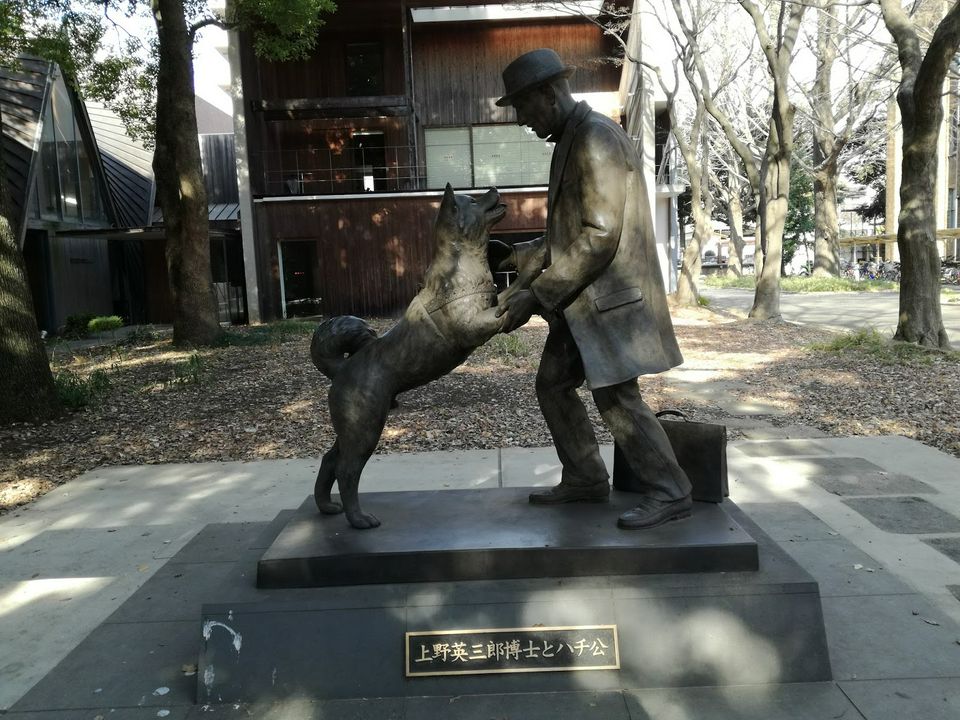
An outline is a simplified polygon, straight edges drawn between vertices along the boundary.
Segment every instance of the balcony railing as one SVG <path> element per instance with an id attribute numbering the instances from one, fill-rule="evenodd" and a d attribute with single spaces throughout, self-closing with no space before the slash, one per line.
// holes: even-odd
<path id="1" fill-rule="evenodd" d="M 262 194 L 268 196 L 352 194 L 442 189 L 447 182 L 458 188 L 541 186 L 548 182 L 549 156 L 525 157 L 523 144 L 505 143 L 476 144 L 472 147 L 433 145 L 426 149 L 428 167 L 417 162 L 415 149 L 410 146 L 384 146 L 332 149 L 327 148 L 260 152 L 259 156 L 262 169 Z M 656 185 L 686 184 L 686 166 L 672 137 L 665 145 L 657 170 Z"/>
<path id="2" fill-rule="evenodd" d="M 405 145 L 373 148 L 313 149 L 266 152 L 260 153 L 263 176 L 263 195 L 292 195 L 349 194 L 371 192 L 393 192 L 425 189 L 425 170 L 417 164 L 413 148 Z"/>
<path id="3" fill-rule="evenodd" d="M 657 169 L 656 186 L 683 185 L 688 184 L 687 171 L 686 165 L 675 139 L 671 134 L 664 145 L 660 161 Z"/>

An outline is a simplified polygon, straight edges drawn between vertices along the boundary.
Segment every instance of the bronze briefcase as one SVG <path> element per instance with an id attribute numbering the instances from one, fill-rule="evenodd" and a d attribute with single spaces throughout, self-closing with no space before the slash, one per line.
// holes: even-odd
<path id="1" fill-rule="evenodd" d="M 682 412 L 675 410 L 664 410 L 656 414 L 669 439 L 679 464 L 693 485 L 692 496 L 694 500 L 721 503 L 729 494 L 728 487 L 726 449 L 727 439 L 725 426 L 716 424 L 690 421 Z M 613 488 L 628 492 L 643 492 L 643 485 L 632 473 L 619 447 L 615 444 L 614 453 Z M 665 420 L 662 416 L 678 416 L 681 420 Z"/>

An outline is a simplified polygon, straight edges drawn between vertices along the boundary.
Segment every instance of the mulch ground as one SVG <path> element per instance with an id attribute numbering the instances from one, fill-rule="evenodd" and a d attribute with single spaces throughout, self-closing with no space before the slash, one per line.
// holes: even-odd
<path id="1" fill-rule="evenodd" d="M 40 425 L 21 424 L 0 428 L 0 515 L 99 465 L 112 465 L 318 457 L 333 441 L 326 401 L 329 384 L 309 360 L 309 335 L 295 332 L 261 344 L 228 346 L 194 353 L 175 350 L 166 338 L 128 346 L 103 347 L 72 354 L 58 351 L 53 360 L 54 370 L 70 370 L 85 378 L 98 369 L 109 379 L 109 387 L 87 407 Z M 678 311 L 676 332 L 686 360 L 684 368 L 698 371 L 703 386 L 718 382 L 736 396 L 774 406 L 778 412 L 765 419 L 775 425 L 807 425 L 836 436 L 894 434 L 907 436 L 960 457 L 960 365 L 954 357 L 937 354 L 894 364 L 856 348 L 834 353 L 810 348 L 834 336 L 824 330 L 776 322 L 737 320 L 705 309 Z M 544 446 L 552 444 L 535 399 L 534 378 L 547 327 L 541 323 L 528 325 L 509 336 L 497 336 L 449 376 L 402 396 L 384 431 L 378 453 Z M 643 378 L 640 386 L 652 408 L 675 407 L 698 419 L 720 421 L 732 415 L 700 394 L 684 391 L 681 372 Z M 588 399 L 601 442 L 610 441 Z"/>

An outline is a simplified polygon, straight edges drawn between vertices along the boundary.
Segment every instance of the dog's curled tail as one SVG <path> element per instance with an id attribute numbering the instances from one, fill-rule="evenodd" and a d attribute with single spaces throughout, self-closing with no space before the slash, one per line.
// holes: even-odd
<path id="1" fill-rule="evenodd" d="M 311 343 L 311 357 L 316 367 L 329 378 L 333 379 L 350 356 L 377 338 L 376 332 L 362 319 L 354 316 L 338 316 L 322 322 L 315 331 Z"/>

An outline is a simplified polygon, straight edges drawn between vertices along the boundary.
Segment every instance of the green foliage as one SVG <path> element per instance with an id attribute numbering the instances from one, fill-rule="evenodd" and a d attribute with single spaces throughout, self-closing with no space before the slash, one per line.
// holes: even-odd
<path id="1" fill-rule="evenodd" d="M 204 382 L 207 371 L 207 364 L 203 357 L 198 353 L 194 352 L 184 361 L 177 362 L 172 365 L 170 379 L 165 385 L 195 385 L 202 386 Z"/>
<path id="2" fill-rule="evenodd" d="M 122 339 L 123 344 L 132 346 L 135 345 L 151 343 L 159 340 L 159 335 L 155 332 L 145 327 L 137 326 Z"/>
<path id="3" fill-rule="evenodd" d="M 486 344 L 495 357 L 505 358 L 519 358 L 526 357 L 530 352 L 530 346 L 520 334 L 497 334 Z"/>
<path id="4" fill-rule="evenodd" d="M 276 345 L 306 335 L 312 334 L 317 326 L 317 322 L 300 320 L 288 319 L 267 324 L 242 328 L 232 328 L 225 331 L 222 335 L 218 344 L 225 346 L 243 346 Z"/>
<path id="5" fill-rule="evenodd" d="M 88 405 L 107 391 L 110 386 L 110 377 L 104 370 L 94 370 L 89 376 L 85 377 L 74 371 L 66 369 L 54 374 L 54 382 L 58 397 L 63 405 L 71 409 L 79 409 Z"/>
<path id="6" fill-rule="evenodd" d="M 875 329 L 862 329 L 857 331 L 840 335 L 829 342 L 811 344 L 810 349 L 820 352 L 837 355 L 853 352 L 862 354 L 883 365 L 929 365 L 938 361 L 944 361 L 960 364 L 960 352 L 948 352 L 922 347 L 916 344 L 889 340 L 880 335 Z"/>
<path id="7" fill-rule="evenodd" d="M 712 303 L 708 297 L 702 295 L 698 295 L 697 300 L 698 305 L 702 307 L 707 307 Z"/>
<path id="8" fill-rule="evenodd" d="M 808 235 L 813 232 L 815 226 L 814 221 L 812 179 L 802 165 L 794 164 L 791 171 L 787 216 L 785 220 L 783 243 L 783 263 L 790 263 L 799 246 L 806 244 Z"/>
<path id="9" fill-rule="evenodd" d="M 90 333 L 94 333 L 111 332 L 123 326 L 123 320 L 118 316 L 98 316 L 91 319 L 87 324 L 87 328 Z"/>
<path id="10" fill-rule="evenodd" d="M 288 61 L 305 58 L 315 47 L 318 29 L 325 23 L 321 13 L 333 13 L 337 7 L 333 0 L 236 0 L 236 17 L 232 19 L 242 28 L 252 33 L 254 50 L 258 56 L 275 61 Z"/>
<path id="11" fill-rule="evenodd" d="M 702 286 L 713 288 L 729 288 L 755 290 L 755 277 L 752 275 L 737 276 L 731 273 L 721 274 L 715 274 L 705 275 L 700 281 Z"/>
<path id="12" fill-rule="evenodd" d="M 69 315 L 66 319 L 62 335 L 67 338 L 76 339 L 87 337 L 89 333 L 89 324 L 96 316 L 92 313 L 84 312 Z"/>

